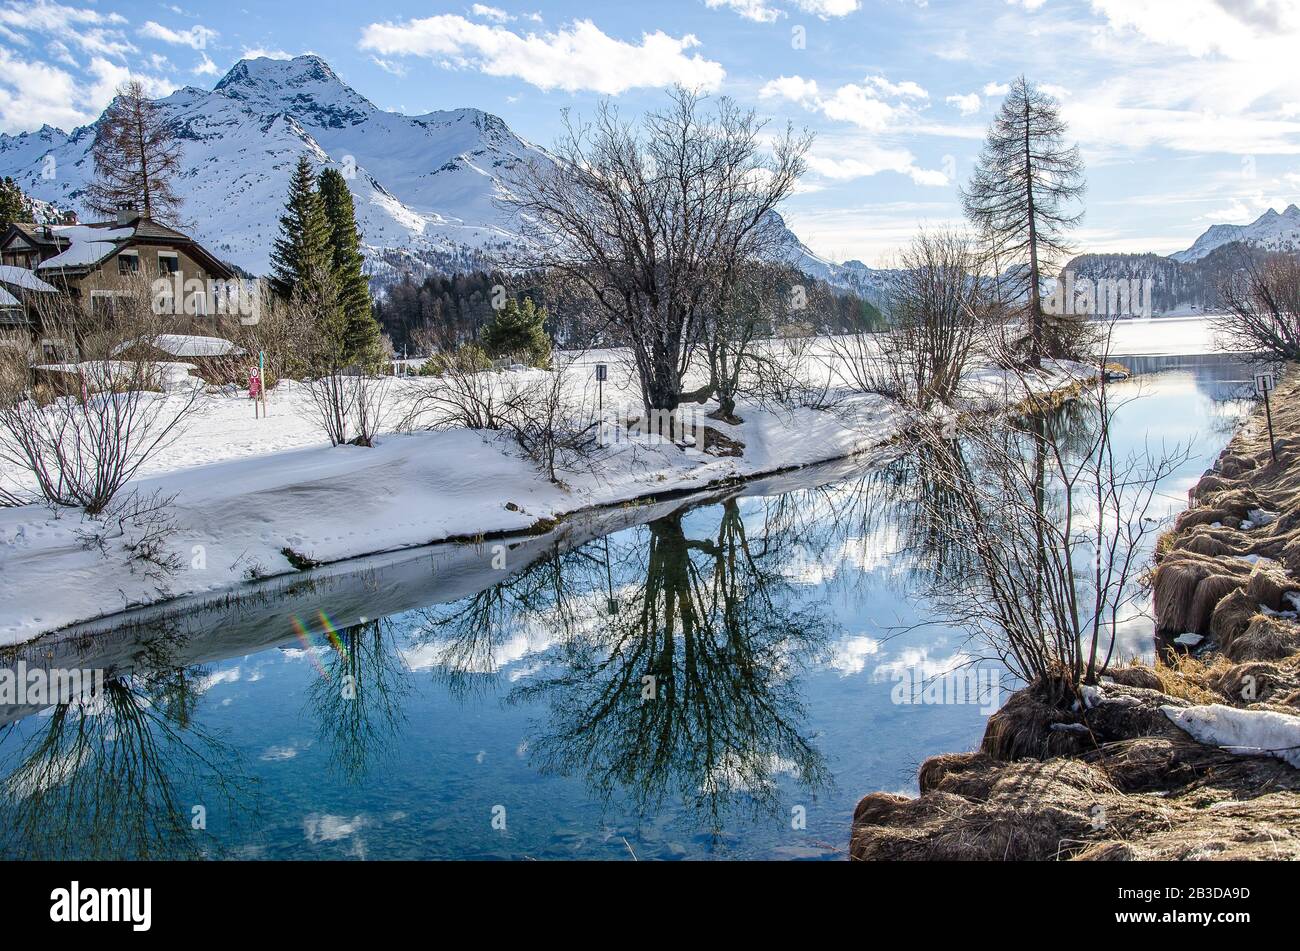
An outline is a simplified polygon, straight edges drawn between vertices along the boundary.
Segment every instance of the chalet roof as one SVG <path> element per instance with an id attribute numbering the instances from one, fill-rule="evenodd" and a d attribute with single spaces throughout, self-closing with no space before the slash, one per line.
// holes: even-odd
<path id="1" fill-rule="evenodd" d="M 226 339 L 209 336 L 170 334 L 161 334 L 142 342 L 165 354 L 180 358 L 220 357 L 241 355 L 247 352 Z M 116 353 L 120 353 L 136 345 L 131 341 L 118 347 Z"/>
<path id="2" fill-rule="evenodd" d="M 58 289 L 39 278 L 34 272 L 28 269 L 9 265 L 0 265 L 0 290 L 6 286 L 26 291 L 41 293 L 57 293 Z"/>
<path id="3" fill-rule="evenodd" d="M 37 265 L 37 271 L 69 273 L 92 270 L 108 258 L 130 244 L 168 244 L 182 247 L 214 277 L 225 280 L 234 277 L 234 270 L 214 256 L 190 236 L 146 217 L 142 216 L 121 224 L 111 221 L 69 225 L 39 225 L 28 223 L 14 223 L 9 234 L 17 232 L 29 243 L 58 253 Z"/>

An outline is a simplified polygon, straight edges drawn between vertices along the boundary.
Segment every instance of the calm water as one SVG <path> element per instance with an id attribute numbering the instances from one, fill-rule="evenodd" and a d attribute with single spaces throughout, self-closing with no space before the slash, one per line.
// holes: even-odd
<path id="1" fill-rule="evenodd" d="M 931 675 L 971 658 L 962 633 L 931 624 L 923 582 L 929 567 L 908 512 L 922 486 L 917 459 L 906 456 L 805 471 L 720 495 L 621 509 L 566 524 L 559 535 L 504 547 L 451 546 L 380 558 L 250 589 L 238 604 L 135 617 L 28 647 L 6 663 L 108 670 L 103 699 L 41 710 L 0 706 L 0 775 L 4 775 L 0 847 L 6 857 L 506 858 L 838 858 L 846 845 L 854 804 L 868 790 L 915 791 L 915 768 L 929 755 L 972 748 L 982 735 L 990 698 L 945 704 L 892 702 L 900 679 Z M 1143 377 L 1120 390 L 1144 394 L 1122 410 L 1116 448 L 1193 442 L 1193 458 L 1162 486 L 1162 516 L 1181 509 L 1190 486 L 1227 441 L 1247 372 L 1222 358 L 1129 359 Z M 1150 626 L 1135 623 L 1125 630 L 1124 654 L 1149 652 Z"/>

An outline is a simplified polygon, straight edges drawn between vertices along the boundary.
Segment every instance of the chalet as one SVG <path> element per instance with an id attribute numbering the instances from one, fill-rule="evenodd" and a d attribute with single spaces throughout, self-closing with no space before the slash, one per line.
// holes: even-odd
<path id="1" fill-rule="evenodd" d="M 25 269 L 79 301 L 89 313 L 112 305 L 113 298 L 131 293 L 142 279 L 148 287 L 161 277 L 182 287 L 196 281 L 208 287 L 235 279 L 235 272 L 191 237 L 137 213 L 124 211 L 112 222 L 57 225 L 14 223 L 0 236 L 0 265 Z M 190 312 L 199 315 L 216 313 L 209 297 L 201 295 L 191 303 Z M 31 331 L 39 336 L 39 329 L 33 320 Z"/>

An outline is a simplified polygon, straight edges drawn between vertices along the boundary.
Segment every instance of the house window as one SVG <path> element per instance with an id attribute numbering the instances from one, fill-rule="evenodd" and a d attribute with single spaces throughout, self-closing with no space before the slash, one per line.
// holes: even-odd
<path id="1" fill-rule="evenodd" d="M 140 269 L 139 253 L 135 252 L 121 252 L 118 257 L 119 274 L 125 275 L 138 273 Z"/>
<path id="2" fill-rule="evenodd" d="M 115 295 L 113 291 L 97 290 L 92 290 L 90 298 L 92 316 L 103 318 L 113 317 L 115 310 Z"/>
<path id="3" fill-rule="evenodd" d="M 159 252 L 158 257 L 158 271 L 161 276 L 169 276 L 177 274 L 180 270 L 179 265 L 179 255 L 174 252 Z"/>

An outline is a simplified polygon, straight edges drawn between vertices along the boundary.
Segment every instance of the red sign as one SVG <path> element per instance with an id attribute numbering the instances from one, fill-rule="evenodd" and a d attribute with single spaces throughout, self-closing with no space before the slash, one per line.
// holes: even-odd
<path id="1" fill-rule="evenodd" d="M 248 389 L 250 399 L 256 399 L 261 396 L 262 388 L 262 381 L 258 370 L 255 368 L 250 371 Z"/>

